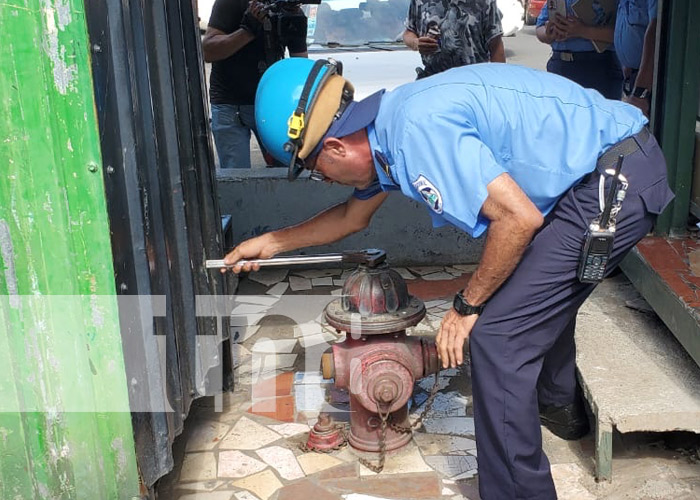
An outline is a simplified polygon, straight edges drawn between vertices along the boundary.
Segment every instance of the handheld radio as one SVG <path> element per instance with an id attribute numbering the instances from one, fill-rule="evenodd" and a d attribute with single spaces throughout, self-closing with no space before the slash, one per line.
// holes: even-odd
<path id="1" fill-rule="evenodd" d="M 618 191 L 618 185 L 620 178 L 620 173 L 624 157 L 620 155 L 614 172 L 610 189 L 605 200 L 605 205 L 600 216 L 591 222 L 588 228 L 579 260 L 577 276 L 580 281 L 586 283 L 598 283 L 602 281 L 613 249 L 615 228 L 615 217 L 620 208 L 626 192 L 626 182 L 623 183 L 623 188 Z M 616 207 L 613 213 L 613 203 Z"/>

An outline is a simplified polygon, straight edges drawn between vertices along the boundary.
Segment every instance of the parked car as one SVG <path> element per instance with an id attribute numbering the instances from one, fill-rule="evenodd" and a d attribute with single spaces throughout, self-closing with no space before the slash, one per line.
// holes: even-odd
<path id="1" fill-rule="evenodd" d="M 525 8 L 524 6 L 525 14 L 524 18 L 525 20 L 525 24 L 530 25 L 534 25 L 542 9 L 545 4 L 546 0 L 525 0 Z"/>

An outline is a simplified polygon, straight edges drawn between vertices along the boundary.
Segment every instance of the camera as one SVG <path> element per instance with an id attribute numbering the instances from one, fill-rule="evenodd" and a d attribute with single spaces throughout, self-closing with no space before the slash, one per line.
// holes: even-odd
<path id="1" fill-rule="evenodd" d="M 268 58 L 274 58 L 281 59 L 284 54 L 284 47 L 288 46 L 290 40 L 297 38 L 305 38 L 307 33 L 307 19 L 299 5 L 316 4 L 320 4 L 322 0 L 261 0 L 265 7 L 267 18 L 264 24 L 264 32 L 266 39 L 266 51 L 268 54 Z M 274 51 L 274 55 L 269 53 L 270 51 Z"/>

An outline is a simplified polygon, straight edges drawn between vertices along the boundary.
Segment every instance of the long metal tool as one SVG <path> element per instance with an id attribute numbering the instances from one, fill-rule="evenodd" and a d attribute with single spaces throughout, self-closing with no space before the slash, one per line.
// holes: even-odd
<path id="1" fill-rule="evenodd" d="M 300 265 L 307 265 L 338 262 L 343 263 L 364 264 L 370 267 L 374 267 L 385 261 L 386 255 L 383 250 L 373 249 L 367 249 L 359 251 L 351 251 L 339 253 L 334 253 L 311 255 L 300 255 L 276 257 L 268 259 L 240 260 L 233 265 L 226 265 L 223 259 L 217 260 L 208 260 L 204 263 L 206 268 L 211 269 L 231 268 L 235 265 L 254 264 L 258 264 L 262 267 L 272 267 Z"/>

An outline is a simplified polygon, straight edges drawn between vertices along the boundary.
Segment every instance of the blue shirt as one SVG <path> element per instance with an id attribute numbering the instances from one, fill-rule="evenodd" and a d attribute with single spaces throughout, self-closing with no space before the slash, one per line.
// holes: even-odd
<path id="1" fill-rule="evenodd" d="M 592 51 L 596 50 L 591 41 L 583 38 L 571 38 L 564 41 L 555 41 L 551 43 L 552 50 L 575 52 Z M 599 14 L 595 21 L 595 26 L 603 26 L 611 24 L 614 12 L 606 14 L 601 7 Z M 545 2 L 542 8 L 536 23 L 537 27 L 544 25 L 549 19 L 548 2 Z M 566 5 L 567 15 L 573 17 L 577 17 L 571 6 L 579 0 L 566 0 Z M 605 50 L 614 50 L 612 44 Z"/>
<path id="2" fill-rule="evenodd" d="M 374 160 L 379 179 L 373 186 L 355 192 L 356 198 L 365 199 L 381 191 L 400 190 L 406 195 L 429 206 L 435 227 L 449 223 L 476 237 L 485 232 L 489 221 L 479 214 L 487 195 L 487 185 L 505 171 L 513 178 L 543 214 L 547 214 L 566 191 L 594 169 L 599 155 L 617 142 L 638 132 L 647 121 L 638 108 L 618 101 L 606 100 L 598 92 L 585 89 L 563 77 L 510 64 L 484 63 L 457 68 L 405 85 L 384 94 L 376 119 L 368 129 L 370 147 L 382 161 Z"/>
<path id="3" fill-rule="evenodd" d="M 657 17 L 657 0 L 619 0 L 615 30 L 615 44 L 619 61 L 623 67 L 638 69 L 640 65 L 646 30 L 649 22 Z"/>

